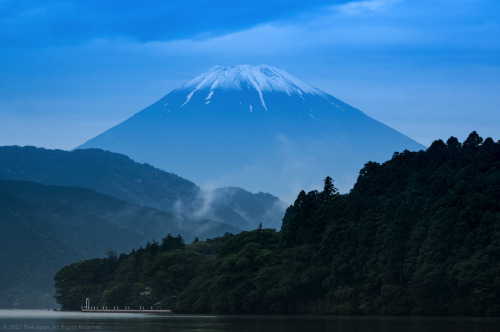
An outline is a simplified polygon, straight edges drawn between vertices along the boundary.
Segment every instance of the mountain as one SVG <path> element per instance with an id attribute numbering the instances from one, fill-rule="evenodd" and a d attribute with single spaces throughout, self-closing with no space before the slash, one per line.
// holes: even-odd
<path id="1" fill-rule="evenodd" d="M 130 202 L 161 208 L 171 208 L 177 200 L 183 201 L 188 200 L 200 190 L 194 183 L 173 174 L 161 171 L 149 165 L 136 163 L 126 156 L 97 150 L 83 150 L 71 152 L 60 150 L 50 150 L 41 148 L 8 146 L 0 148 L 0 179 L 32 181 L 37 183 L 66 186 L 72 186 L 86 188 Z"/>
<path id="2" fill-rule="evenodd" d="M 319 181 L 329 175 L 333 177 L 337 186 L 343 191 L 350 190 L 357 176 L 357 171 L 368 161 L 384 161 L 396 151 L 424 149 L 422 145 L 330 95 L 310 86 L 282 70 L 266 65 L 255 66 L 241 65 L 229 67 L 216 66 L 171 92 L 155 103 L 123 122 L 81 145 L 78 149 L 97 148 L 126 154 L 141 162 L 146 162 L 192 180 L 204 187 L 217 187 L 238 186 L 254 192 L 263 191 L 291 200 L 300 189 L 317 187 Z"/>
<path id="3" fill-rule="evenodd" d="M 0 234 L 0 265 L 6 267 L 0 270 L 0 308 L 35 308 L 56 306 L 53 297 L 53 276 L 61 268 L 70 262 L 103 256 L 109 249 L 122 254 L 154 240 L 159 241 L 170 233 L 176 235 L 182 233 L 191 240 L 196 236 L 203 238 L 231 230 L 230 226 L 217 223 L 222 229 L 211 228 L 212 233 L 204 234 L 198 231 L 206 227 L 210 221 L 192 218 L 181 223 L 178 216 L 168 212 L 129 203 L 82 188 L 51 186 L 28 182 L 0 180 L 0 223 L 2 230 Z M 233 227 L 233 232 L 240 231 Z"/>
<path id="4" fill-rule="evenodd" d="M 270 197 L 266 200 L 252 198 L 260 197 L 264 194 L 253 194 L 239 189 L 237 195 L 227 196 L 218 192 L 203 191 L 193 183 L 174 174 L 166 172 L 146 164 L 140 164 L 123 155 L 95 149 L 78 150 L 74 151 L 50 150 L 32 147 L 13 147 L 0 147 L 0 179 L 8 180 L 29 181 L 48 185 L 81 187 L 134 204 L 142 205 L 169 212 L 174 215 L 181 234 L 188 240 L 192 240 L 196 235 L 202 237 L 218 235 L 237 230 L 256 228 L 260 222 L 269 227 L 279 227 L 285 208 L 285 204 L 275 197 Z M 233 207 L 234 201 L 241 201 L 243 196 L 253 202 L 253 206 L 248 205 L 242 206 L 236 212 Z M 247 207 L 258 210 L 248 212 Z M 204 220 L 203 225 L 198 221 Z"/>
<path id="5" fill-rule="evenodd" d="M 281 229 L 281 219 L 277 220 L 276 215 L 284 215 L 283 204 L 277 197 L 270 194 L 261 192 L 256 194 L 253 194 L 243 189 L 236 187 L 226 187 L 214 190 L 212 194 L 216 197 L 215 201 L 217 205 L 222 205 L 222 207 L 226 207 L 236 212 L 246 220 L 258 221 L 259 223 L 254 222 L 250 224 L 250 229 L 254 229 L 258 228 L 260 223 L 268 228 Z"/>

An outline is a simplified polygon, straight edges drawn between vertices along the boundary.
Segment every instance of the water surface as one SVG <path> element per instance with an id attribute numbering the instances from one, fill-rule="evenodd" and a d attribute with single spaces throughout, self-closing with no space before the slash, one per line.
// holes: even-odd
<path id="1" fill-rule="evenodd" d="M 146 332 L 165 331 L 233 331 L 295 332 L 302 331 L 370 332 L 500 332 L 500 318 L 435 318 L 407 317 L 349 317 L 327 316 L 253 316 L 206 315 L 152 314 L 102 313 L 61 312 L 37 310 L 0 310 L 0 331 L 142 331 Z"/>

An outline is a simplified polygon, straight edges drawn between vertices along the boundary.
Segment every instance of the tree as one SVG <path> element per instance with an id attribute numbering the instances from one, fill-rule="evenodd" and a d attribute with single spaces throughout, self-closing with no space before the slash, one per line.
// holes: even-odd
<path id="1" fill-rule="evenodd" d="M 324 185 L 323 194 L 327 196 L 331 196 L 337 194 L 338 194 L 338 189 L 334 187 L 333 180 L 330 176 L 327 176 L 324 181 Z"/>
<path id="2" fill-rule="evenodd" d="M 461 149 L 461 144 L 456 137 L 451 136 L 447 141 L 446 144 L 449 150 L 457 151 Z"/>
<path id="3" fill-rule="evenodd" d="M 480 146 L 483 141 L 483 139 L 478 135 L 476 131 L 473 131 L 468 137 L 466 141 L 463 143 L 463 147 L 469 149 L 474 149 Z"/>

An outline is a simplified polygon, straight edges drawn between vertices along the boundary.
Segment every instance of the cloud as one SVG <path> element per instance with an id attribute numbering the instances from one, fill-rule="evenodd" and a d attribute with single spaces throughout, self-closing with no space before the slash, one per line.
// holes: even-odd
<path id="1" fill-rule="evenodd" d="M 83 1 L 23 1 L 3 0 L 0 15 L 0 46 L 35 47 L 90 44 L 97 40 L 106 41 L 124 41 L 159 53 L 186 54 L 195 50 L 217 55 L 229 52 L 239 55 L 246 53 L 256 57 L 283 51 L 285 57 L 294 52 L 301 54 L 308 51 L 319 53 L 346 46 L 361 49 L 371 48 L 377 45 L 393 45 L 397 46 L 422 45 L 467 47 L 466 43 L 476 44 L 486 40 L 486 47 L 498 41 L 499 22 L 494 16 L 495 8 L 485 9 L 484 1 L 451 1 L 443 0 L 415 2 L 398 0 L 340 1 L 258 0 L 246 2 L 223 0 L 209 2 L 202 0 L 168 1 L 151 0 L 143 2 L 118 0 L 106 1 L 91 0 Z M 486 17 L 486 21 L 477 21 L 481 17 Z"/>
<path id="2" fill-rule="evenodd" d="M 137 47 L 154 54 L 173 56 L 191 56 L 196 53 L 220 59 L 240 57 L 252 59 L 259 58 L 269 62 L 268 57 L 282 58 L 293 57 L 299 58 L 303 55 L 330 56 L 350 50 L 374 49 L 374 47 L 383 48 L 391 46 L 421 45 L 425 38 L 418 30 L 410 26 L 404 26 L 392 24 L 379 24 L 379 19 L 386 18 L 388 14 L 379 14 L 375 19 L 369 20 L 365 18 L 353 18 L 342 9 L 336 6 L 301 17 L 299 21 L 289 20 L 280 20 L 261 24 L 242 30 L 202 39 L 191 38 L 162 41 L 153 41 L 136 45 Z M 389 50 L 393 53 L 394 49 Z"/>
<path id="3" fill-rule="evenodd" d="M 369 57 L 370 62 L 377 61 L 393 62 L 396 57 L 408 62 L 417 61 L 450 61 L 474 59 L 474 54 L 482 55 L 480 61 L 487 57 L 494 62 L 498 59 L 495 53 L 485 53 L 486 50 L 497 51 L 500 47 L 500 23 L 483 8 L 476 8 L 475 3 L 465 2 L 434 1 L 432 6 L 427 0 L 417 4 L 411 1 L 393 0 L 373 0 L 371 1 L 355 1 L 338 5 L 316 8 L 291 19 L 280 19 L 255 25 L 248 28 L 202 39 L 192 38 L 149 42 L 142 45 L 147 49 L 158 54 L 187 56 L 200 53 L 220 59 L 237 57 L 250 58 L 272 58 L 274 54 L 282 58 L 310 56 L 335 57 L 337 53 L 348 57 L 353 53 L 361 59 Z"/>
<path id="4" fill-rule="evenodd" d="M 378 11 L 383 10 L 403 0 L 370 0 L 368 1 L 355 1 L 345 4 L 337 6 L 336 7 L 337 10 L 342 13 L 352 15 L 363 13 L 367 11 Z"/>
<path id="5" fill-rule="evenodd" d="M 31 0 L 22 1 L 3 0 L 0 15 L 0 46 L 8 46 L 77 45 L 95 39 L 108 39 L 121 38 L 143 42 L 182 39 L 203 39 L 221 35 L 234 31 L 244 30 L 263 23 L 277 20 L 332 3 L 326 0 L 311 1 L 293 0 L 263 0 L 245 1 L 219 0 L 214 1 L 196 0 L 171 1 L 149 0 L 145 1 L 119 0 L 102 1 L 98 0 L 37 1 Z M 344 3 L 349 2 L 340 0 L 333 3 Z"/>

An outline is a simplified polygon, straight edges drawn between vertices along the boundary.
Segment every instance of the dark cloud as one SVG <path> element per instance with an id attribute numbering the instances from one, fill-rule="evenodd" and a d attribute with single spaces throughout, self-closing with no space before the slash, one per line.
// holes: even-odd
<path id="1" fill-rule="evenodd" d="M 126 38 L 140 41 L 167 40 L 189 38 L 203 38 L 243 29 L 266 22 L 292 16 L 298 13 L 323 6 L 350 2 L 342 1 L 264 0 L 241 1 L 227 0 L 189 0 L 175 1 L 145 0 L 139 1 L 133 0 L 123 1 L 115 0 L 105 1 L 99 0 L 69 1 L 0 0 L 0 46 L 62 45 L 67 44 L 76 44 L 95 39 Z"/>

